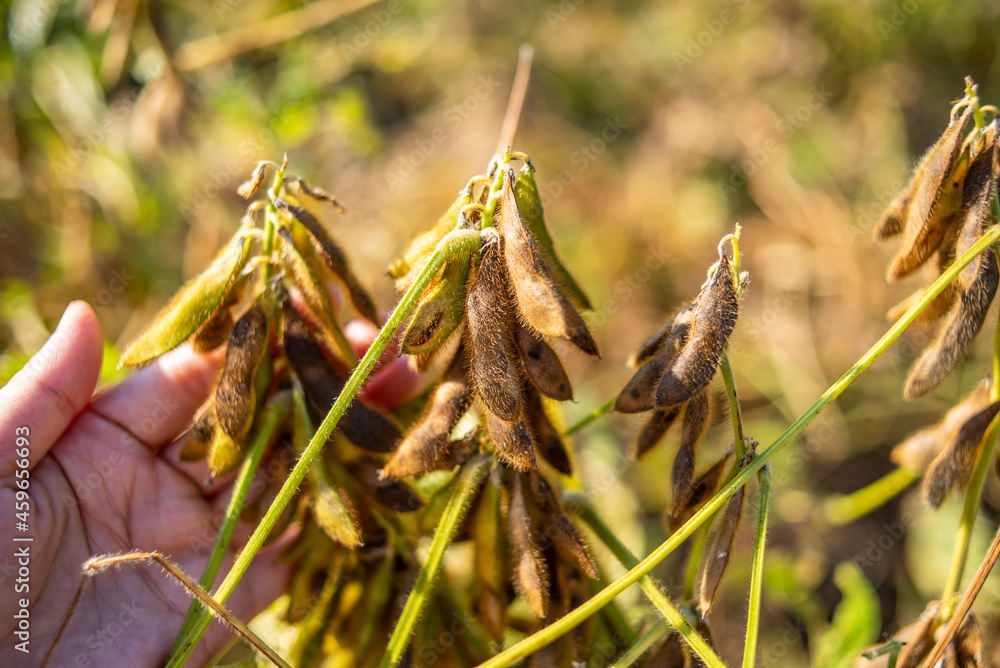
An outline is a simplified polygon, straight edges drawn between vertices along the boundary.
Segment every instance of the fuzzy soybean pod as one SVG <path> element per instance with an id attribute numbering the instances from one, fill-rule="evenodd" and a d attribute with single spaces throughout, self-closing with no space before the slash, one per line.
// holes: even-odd
<path id="1" fill-rule="evenodd" d="M 962 291 L 947 318 L 943 321 L 938 336 L 924 352 L 911 371 L 904 389 L 904 398 L 909 400 L 929 392 L 948 376 L 963 357 L 981 328 L 1000 283 L 1000 268 L 994 248 L 987 248 L 960 273 L 957 281 Z M 996 192 L 996 153 L 994 145 L 990 144 L 976 155 L 968 175 L 969 184 L 965 191 L 963 211 L 964 218 L 956 246 L 956 253 L 963 253 L 979 239 L 988 227 L 997 222 L 991 204 Z"/>
<path id="2" fill-rule="evenodd" d="M 256 403 L 254 376 L 267 348 L 269 310 L 258 300 L 243 314 L 235 324 L 227 346 L 225 364 L 215 394 L 215 412 L 218 425 L 229 438 L 238 443 L 242 442 L 250 428 Z"/>
<path id="3" fill-rule="evenodd" d="M 481 262 L 469 287 L 466 302 L 466 312 L 471 374 L 477 392 L 490 413 L 507 422 L 514 422 L 521 419 L 521 378 L 513 359 L 512 344 L 508 333 L 511 314 L 507 298 L 506 278 L 503 263 L 503 240 L 494 228 L 486 228 L 482 233 Z"/>
<path id="4" fill-rule="evenodd" d="M 632 445 L 630 455 L 633 460 L 638 460 L 661 441 L 675 421 L 680 415 L 685 405 L 681 404 L 663 409 L 655 409 L 640 431 Z"/>
<path id="5" fill-rule="evenodd" d="M 535 468 L 537 464 L 532 433 L 525 419 L 521 417 L 514 421 L 504 420 L 487 410 L 486 422 L 489 435 L 498 455 L 502 460 L 518 470 L 526 470 Z"/>
<path id="6" fill-rule="evenodd" d="M 674 509 L 665 516 L 665 523 L 671 532 L 675 531 L 690 519 L 699 508 L 717 491 L 725 473 L 728 469 L 734 451 L 731 447 L 727 452 L 698 477 L 689 487 L 678 505 L 675 496 Z"/>
<path id="7" fill-rule="evenodd" d="M 212 315 L 198 328 L 191 339 L 192 349 L 196 352 L 203 353 L 216 349 L 228 340 L 235 322 L 233 310 L 242 300 L 249 280 L 245 277 L 236 280 Z"/>
<path id="8" fill-rule="evenodd" d="M 961 151 L 964 130 L 972 116 L 972 105 L 969 105 L 958 119 L 951 122 L 938 141 L 927 153 L 918 166 L 913 179 L 913 195 L 908 205 L 900 250 L 890 266 L 888 274 L 889 280 L 897 280 L 911 273 L 931 256 L 945 237 L 950 226 L 958 222 L 956 216 L 962 205 L 964 178 L 969 165 L 969 153 Z"/>
<path id="9" fill-rule="evenodd" d="M 985 666 L 984 657 L 984 646 L 982 634 L 974 612 L 970 611 L 959 628 L 952 644 L 956 668 L 981 668 Z"/>
<path id="10" fill-rule="evenodd" d="M 559 401 L 573 400 L 572 387 L 567 374 L 554 350 L 540 337 L 535 334 L 516 318 L 511 318 L 511 325 L 515 345 L 526 375 L 538 391 L 550 398 Z"/>
<path id="11" fill-rule="evenodd" d="M 587 354 L 598 356 L 598 348 L 582 317 L 565 295 L 557 283 L 548 264 L 522 219 L 514 191 L 514 171 L 508 168 L 501 177 L 503 181 L 499 215 L 496 219 L 497 226 L 504 241 L 504 258 L 518 312 L 529 327 L 547 337 L 565 339 Z"/>
<path id="12" fill-rule="evenodd" d="M 465 299 L 471 259 L 471 249 L 465 248 L 462 252 L 448 260 L 439 279 L 425 294 L 416 309 L 402 339 L 401 349 L 404 354 L 415 355 L 426 354 L 436 349 L 443 344 L 461 323 L 465 309 Z"/>
<path id="13" fill-rule="evenodd" d="M 581 536 L 565 512 L 550 484 L 538 470 L 525 473 L 530 485 L 531 493 L 541 523 L 540 530 L 551 542 L 560 556 L 591 578 L 598 578 L 598 570 Z"/>
<path id="14" fill-rule="evenodd" d="M 572 465 L 567 446 L 559 430 L 552 424 L 542 400 L 537 391 L 532 388 L 526 388 L 525 393 L 527 419 L 534 438 L 535 445 L 542 457 L 559 472 L 568 475 L 572 475 Z"/>
<path id="15" fill-rule="evenodd" d="M 674 513 L 678 512 L 691 492 L 691 487 L 696 465 L 697 450 L 701 440 L 710 423 L 711 405 L 707 392 L 703 391 L 686 403 L 682 427 L 681 444 L 675 456 L 672 469 L 672 484 Z"/>
<path id="16" fill-rule="evenodd" d="M 321 346 L 290 302 L 286 301 L 283 311 L 283 346 L 290 365 L 301 382 L 307 397 L 320 414 L 325 415 L 338 397 L 344 385 L 344 380 L 332 367 L 324 354 Z M 373 452 L 391 452 L 396 446 L 401 436 L 400 430 L 388 417 L 360 401 L 355 401 L 344 414 L 337 427 L 349 441 L 356 446 Z"/>
<path id="17" fill-rule="evenodd" d="M 533 536 L 531 518 L 526 501 L 522 474 L 515 472 L 511 476 L 509 490 L 508 515 L 508 534 L 512 546 L 513 570 L 515 589 L 525 598 L 533 612 L 540 618 L 545 618 L 549 604 L 549 582 L 547 566 L 542 553 Z"/>
<path id="18" fill-rule="evenodd" d="M 695 318 L 694 307 L 689 305 L 684 307 L 673 316 L 665 329 L 644 343 L 637 357 L 637 362 L 642 364 L 616 398 L 614 411 L 624 413 L 635 413 L 649 411 L 655 407 L 657 390 L 667 368 L 671 366 L 687 341 Z"/>
<path id="19" fill-rule="evenodd" d="M 700 611 L 703 617 L 709 613 L 716 597 L 718 588 L 727 569 L 745 505 L 746 487 L 744 486 L 735 492 L 717 520 L 714 530 L 705 547 L 698 575 L 698 602 Z"/>
<path id="20" fill-rule="evenodd" d="M 385 474 L 397 478 L 412 475 L 418 475 L 433 469 L 437 461 L 446 455 L 451 445 L 451 434 L 461 418 L 470 408 L 473 396 L 465 374 L 461 351 L 460 350 L 447 376 L 433 391 L 423 414 L 404 436 L 400 444 L 384 468 Z"/>
<path id="21" fill-rule="evenodd" d="M 953 434 L 972 416 L 988 406 L 992 382 L 990 378 L 979 383 L 964 399 L 947 411 L 943 418 L 933 425 L 916 432 L 894 447 L 890 454 L 890 459 L 899 466 L 920 472 L 926 471 L 937 456 L 945 447 Z"/>
<path id="22" fill-rule="evenodd" d="M 211 396 L 198 411 L 180 452 L 178 456 L 181 461 L 195 461 L 205 457 L 211 444 L 217 425 L 214 413 L 214 396 Z"/>
<path id="23" fill-rule="evenodd" d="M 1000 409 L 1000 401 L 991 404 L 969 417 L 953 435 L 944 450 L 941 451 L 930 466 L 924 481 L 924 495 L 929 504 L 935 508 L 939 507 L 948 493 L 962 478 L 970 473 L 977 452 L 988 428 Z"/>
<path id="24" fill-rule="evenodd" d="M 665 408 L 688 401 L 709 384 L 718 366 L 726 344 L 736 324 L 739 307 L 729 260 L 723 253 L 708 282 L 701 292 L 693 308 L 694 321 L 686 341 L 664 374 L 657 389 L 656 404 L 657 408 Z"/>

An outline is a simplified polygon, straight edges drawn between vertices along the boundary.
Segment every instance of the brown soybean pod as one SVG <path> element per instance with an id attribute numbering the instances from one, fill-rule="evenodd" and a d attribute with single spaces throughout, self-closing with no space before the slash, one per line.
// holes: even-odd
<path id="1" fill-rule="evenodd" d="M 661 441 L 669 429 L 680 415 L 683 408 L 683 404 L 664 409 L 655 409 L 650 417 L 643 426 L 633 444 L 630 454 L 632 459 L 638 460 Z"/>
<path id="2" fill-rule="evenodd" d="M 507 169 L 503 175 L 503 188 L 500 200 L 500 213 L 495 222 L 504 241 L 504 258 L 518 311 L 527 325 L 544 336 L 566 339 L 588 355 L 598 356 L 598 348 L 583 319 L 558 286 L 547 263 L 527 229 L 519 211 L 514 190 L 514 174 L 512 169 Z"/>
<path id="3" fill-rule="evenodd" d="M 510 423 L 519 420 L 521 415 L 521 384 L 520 375 L 513 361 L 511 346 L 508 335 L 508 318 L 512 316 L 508 308 L 506 283 L 502 255 L 502 240 L 494 228 L 486 228 L 482 233 L 481 263 L 469 288 L 466 303 L 466 318 L 470 352 L 470 364 L 474 385 L 481 399 L 492 414 Z"/>
<path id="4" fill-rule="evenodd" d="M 970 610 L 957 632 L 953 643 L 956 661 L 958 668 L 981 668 L 985 666 L 984 659 L 984 646 L 982 634 L 974 613 Z"/>
<path id="5" fill-rule="evenodd" d="M 964 399 L 947 411 L 943 418 L 933 425 L 918 431 L 896 446 L 890 453 L 890 459 L 899 466 L 922 472 L 928 468 L 938 454 L 944 449 L 951 437 L 968 419 L 988 405 L 992 379 L 987 379 L 979 383 Z"/>
<path id="6" fill-rule="evenodd" d="M 511 325 L 515 345 L 526 375 L 542 394 L 558 401 L 573 400 L 573 390 L 567 374 L 554 350 L 540 337 L 534 334 L 516 318 L 511 318 Z"/>
<path id="7" fill-rule="evenodd" d="M 487 429 L 498 454 L 502 460 L 519 470 L 533 469 L 537 466 L 532 435 L 530 430 L 525 420 L 505 421 L 487 410 Z"/>
<path id="8" fill-rule="evenodd" d="M 733 450 L 731 447 L 723 456 L 696 479 L 689 487 L 679 507 L 675 502 L 673 512 L 665 517 L 666 523 L 672 532 L 687 522 L 700 507 L 704 503 L 717 491 L 725 471 L 728 470 L 728 464 L 733 454 Z"/>
<path id="9" fill-rule="evenodd" d="M 716 526 L 705 548 L 699 571 L 698 599 L 700 612 L 704 617 L 711 609 L 721 582 L 727 568 L 743 512 L 746 490 L 745 485 L 734 493 L 722 514 L 716 522 Z"/>
<path id="10" fill-rule="evenodd" d="M 533 535 L 530 515 L 527 507 L 523 489 L 522 474 L 513 471 L 510 482 L 508 510 L 508 530 L 512 548 L 514 585 L 518 592 L 524 596 L 533 612 L 540 618 L 545 618 L 549 605 L 549 592 L 548 571 L 542 554 Z"/>
<path id="11" fill-rule="evenodd" d="M 678 354 L 663 376 L 657 389 L 656 400 L 657 407 L 664 408 L 688 401 L 709 384 L 718 366 L 726 344 L 736 324 L 739 308 L 730 265 L 727 255 L 723 254 L 706 286 L 700 294 L 694 306 L 694 321 L 686 341 Z"/>
<path id="12" fill-rule="evenodd" d="M 1000 401 L 991 404 L 968 418 L 950 439 L 945 449 L 940 452 L 931 465 L 924 480 L 924 492 L 926 500 L 934 508 L 939 507 L 947 494 L 961 478 L 970 473 L 977 452 L 988 428 L 1000 409 Z"/>
<path id="13" fill-rule="evenodd" d="M 227 341 L 234 325 L 233 308 L 242 301 L 248 280 L 237 279 L 213 314 L 197 329 L 191 340 L 194 352 L 207 352 L 215 349 Z"/>
<path id="14" fill-rule="evenodd" d="M 652 410 L 655 406 L 657 389 L 667 369 L 674 361 L 682 348 L 686 344 L 694 319 L 695 313 L 692 306 L 685 306 L 671 320 L 671 328 L 667 335 L 655 345 L 655 353 L 641 366 L 616 398 L 615 411 L 623 413 L 634 413 Z M 655 344 L 646 343 L 642 350 L 647 350 Z"/>
<path id="15" fill-rule="evenodd" d="M 691 486 L 696 464 L 697 449 L 701 439 L 708 427 L 710 420 L 710 403 L 707 393 L 703 391 L 690 400 L 686 405 L 683 418 L 681 444 L 675 457 L 672 470 L 673 503 L 675 512 L 680 509 L 691 492 Z"/>
<path id="16" fill-rule="evenodd" d="M 675 326 L 684 323 L 690 326 L 692 305 L 688 303 L 680 307 L 672 314 L 663 328 L 643 341 L 634 358 L 634 366 L 641 366 L 658 354 L 672 333 L 676 335 L 674 339 L 681 338 L 680 345 L 687 337 L 687 327 L 681 332 L 675 332 Z"/>
<path id="17" fill-rule="evenodd" d="M 598 578 L 598 570 L 581 536 L 563 509 L 551 486 L 541 473 L 536 470 L 526 472 L 533 500 L 539 513 L 539 518 L 543 525 L 539 529 L 551 542 L 561 557 L 571 563 L 590 578 Z"/>
<path id="18" fill-rule="evenodd" d="M 254 376 L 266 350 L 268 339 L 268 317 L 264 307 L 257 301 L 237 321 L 230 336 L 226 353 L 225 365 L 216 390 L 215 407 L 217 422 L 222 431 L 237 444 L 241 444 L 250 428 L 256 403 L 254 388 Z"/>
<path id="19" fill-rule="evenodd" d="M 910 203 L 913 199 L 914 189 L 914 183 L 912 180 L 904 192 L 899 195 L 889 206 L 876 226 L 874 237 L 876 241 L 883 241 L 897 235 L 903 231 L 906 221 Z"/>
<path id="20" fill-rule="evenodd" d="M 217 425 L 214 413 L 214 397 L 212 395 L 198 411 L 180 452 L 178 456 L 181 461 L 194 461 L 204 458 L 208 452 Z"/>
<path id="21" fill-rule="evenodd" d="M 526 410 L 529 426 L 534 437 L 535 445 L 542 457 L 559 472 L 568 475 L 572 475 L 572 465 L 566 444 L 560 432 L 551 422 L 546 412 L 542 401 L 537 392 L 532 389 L 526 389 Z"/>

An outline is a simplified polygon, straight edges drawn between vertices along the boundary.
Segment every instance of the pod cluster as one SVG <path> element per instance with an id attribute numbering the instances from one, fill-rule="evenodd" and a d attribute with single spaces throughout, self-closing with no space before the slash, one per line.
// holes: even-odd
<path id="1" fill-rule="evenodd" d="M 891 638 L 903 644 L 894 664 L 897 668 L 919 668 L 929 656 L 937 643 L 936 634 L 940 627 L 940 602 L 932 601 L 918 619 L 900 629 Z M 982 633 L 975 613 L 970 611 L 959 627 L 954 637 L 946 648 L 942 661 L 934 665 L 946 668 L 983 668 L 988 665 L 984 657 L 984 647 Z M 854 664 L 854 668 L 873 668 L 886 663 L 859 657 Z"/>
<path id="2" fill-rule="evenodd" d="M 968 97 L 955 104 L 948 127 L 919 163 L 909 184 L 885 212 L 874 233 L 877 240 L 900 238 L 900 247 L 888 270 L 888 280 L 893 281 L 906 277 L 922 267 L 927 281 L 933 281 L 981 238 L 988 228 L 997 222 L 994 207 L 1000 170 L 997 142 L 998 119 L 985 127 L 970 127 L 979 99 Z M 1000 271 L 995 250 L 991 247 L 974 259 L 945 290 L 925 308 L 920 317 L 923 322 L 937 328 L 937 337 L 924 349 L 905 382 L 904 397 L 910 399 L 923 395 L 935 388 L 951 373 L 964 356 L 981 328 L 1000 281 Z M 897 319 L 922 295 L 922 288 L 889 311 L 890 318 Z"/>
<path id="3" fill-rule="evenodd" d="M 673 499 L 667 514 L 668 525 L 675 527 L 684 523 L 716 490 L 726 471 L 732 450 L 696 477 L 697 455 L 701 441 L 712 422 L 712 399 L 709 387 L 719 365 L 727 342 L 735 326 L 739 309 L 737 285 L 745 279 L 736 277 L 728 257 L 720 251 L 719 261 L 709 270 L 709 277 L 697 298 L 675 312 L 664 327 L 645 341 L 635 356 L 637 370 L 615 400 L 614 410 L 623 413 L 652 412 L 632 444 L 631 456 L 638 460 L 660 442 L 675 423 L 680 422 L 680 444 L 674 459 L 671 479 Z"/>

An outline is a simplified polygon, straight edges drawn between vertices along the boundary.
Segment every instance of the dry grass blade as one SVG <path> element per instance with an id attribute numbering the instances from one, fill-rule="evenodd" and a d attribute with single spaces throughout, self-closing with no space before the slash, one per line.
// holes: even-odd
<path id="1" fill-rule="evenodd" d="M 540 337 L 536 336 L 515 317 L 511 324 L 515 344 L 526 375 L 542 394 L 558 401 L 572 400 L 573 395 L 572 387 L 567 374 L 554 350 Z"/>
<path id="2" fill-rule="evenodd" d="M 940 452 L 930 467 L 924 480 L 924 494 L 927 501 L 933 508 L 939 507 L 948 493 L 962 478 L 970 473 L 974 460 L 987 430 L 1000 409 L 1000 402 L 995 402 L 968 418 L 954 434 L 945 449 Z"/>
<path id="3" fill-rule="evenodd" d="M 549 584 L 546 564 L 532 533 L 531 518 L 527 507 L 523 488 L 522 475 L 515 472 L 511 477 L 508 508 L 508 530 L 512 548 L 514 584 L 518 592 L 524 596 L 533 612 L 542 619 L 546 616 L 549 604 Z"/>

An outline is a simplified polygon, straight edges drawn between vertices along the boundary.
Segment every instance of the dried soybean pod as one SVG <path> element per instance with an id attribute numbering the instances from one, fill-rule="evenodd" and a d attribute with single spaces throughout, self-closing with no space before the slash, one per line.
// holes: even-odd
<path id="1" fill-rule="evenodd" d="M 970 610 L 958 630 L 953 643 L 957 668 L 981 668 L 985 666 L 983 640 L 981 632 L 974 613 Z"/>
<path id="2" fill-rule="evenodd" d="M 420 474 L 433 469 L 437 461 L 446 455 L 451 445 L 451 434 L 461 418 L 470 408 L 473 396 L 464 372 L 460 350 L 446 378 L 434 389 L 424 413 L 404 436 L 400 444 L 383 469 L 386 474 L 396 478 Z"/>
<path id="3" fill-rule="evenodd" d="M 491 481 L 486 481 L 479 498 L 478 506 L 475 511 L 472 533 L 474 546 L 474 570 L 478 593 L 475 601 L 479 619 L 494 642 L 498 643 L 502 641 L 506 615 L 506 602 L 504 575 L 506 568 L 502 538 L 500 532 L 499 487 Z"/>
<path id="4" fill-rule="evenodd" d="M 638 460 L 661 441 L 669 429 L 680 415 L 683 408 L 682 404 L 663 409 L 655 409 L 640 431 L 631 448 L 630 455 L 632 459 Z"/>
<path id="5" fill-rule="evenodd" d="M 463 252 L 449 259 L 445 266 L 437 283 L 424 294 L 403 336 L 401 347 L 403 353 L 412 355 L 428 353 L 442 345 L 455 330 L 462 321 L 465 309 L 465 298 L 471 260 L 471 250 L 465 248 Z"/>
<path id="6" fill-rule="evenodd" d="M 268 340 L 268 322 L 270 309 L 259 301 L 253 304 L 239 319 L 234 326 L 227 347 L 225 365 L 215 393 L 215 411 L 219 428 L 234 442 L 241 443 L 250 429 L 257 400 L 254 382 L 256 372 L 265 354 Z"/>
<path id="7" fill-rule="evenodd" d="M 957 223 L 956 215 L 961 207 L 965 174 L 969 166 L 968 154 L 962 151 L 963 132 L 972 114 L 972 106 L 968 105 L 959 119 L 952 121 L 937 142 L 927 153 L 918 166 L 913 179 L 913 197 L 909 204 L 900 250 L 890 266 L 888 276 L 890 281 L 897 280 L 909 274 L 922 264 L 932 255 L 946 235 L 949 226 Z"/>
<path id="8" fill-rule="evenodd" d="M 547 263 L 527 229 L 519 211 L 513 188 L 514 176 L 512 169 L 507 169 L 503 176 L 503 188 L 500 200 L 500 214 L 495 220 L 504 243 L 503 254 L 518 312 L 529 327 L 545 336 L 565 339 L 587 354 L 598 357 L 598 348 L 583 319 L 558 286 Z"/>
<path id="9" fill-rule="evenodd" d="M 558 401 L 572 400 L 573 392 L 569 379 L 555 351 L 543 340 L 534 334 L 517 319 L 513 317 L 511 325 L 514 335 L 514 341 L 526 374 L 536 388 L 544 395 Z"/>
<path id="10" fill-rule="evenodd" d="M 399 513 L 408 513 L 418 510 L 424 506 L 424 502 L 412 488 L 400 481 L 380 475 L 377 466 L 372 462 L 365 460 L 357 460 L 352 464 L 351 471 L 363 486 L 372 493 L 373 497 L 378 503 Z"/>
<path id="11" fill-rule="evenodd" d="M 987 406 L 989 402 L 989 395 L 992 384 L 991 378 L 979 383 L 964 399 L 947 411 L 944 417 L 935 424 L 915 433 L 899 444 L 892 451 L 889 458 L 897 465 L 915 471 L 925 471 L 936 457 L 944 448 L 953 434 L 972 416 Z"/>
<path id="12" fill-rule="evenodd" d="M 729 261 L 726 255 L 722 254 L 711 277 L 701 292 L 693 308 L 693 323 L 685 343 L 664 374 L 657 389 L 656 400 L 657 407 L 664 408 L 687 401 L 708 385 L 714 375 L 729 337 L 735 326 L 739 308 Z"/>
<path id="13" fill-rule="evenodd" d="M 687 341 L 695 316 L 695 312 L 692 306 L 685 306 L 671 319 L 670 330 L 664 338 L 655 344 L 655 354 L 639 368 L 617 397 L 614 410 L 623 413 L 634 413 L 652 410 L 655 406 L 655 399 L 659 385 L 668 367 L 672 364 Z M 644 343 L 644 350 L 649 346 Z"/>
<path id="14" fill-rule="evenodd" d="M 327 360 L 320 345 L 315 339 L 305 323 L 290 303 L 286 301 L 283 313 L 283 346 L 290 365 L 301 382 L 306 395 L 317 411 L 324 416 L 330 410 L 344 386 L 344 379 L 336 373 Z M 389 452 L 394 449 L 401 436 L 399 429 L 387 416 L 359 401 L 355 401 L 345 412 L 338 424 L 338 428 L 350 442 L 359 447 L 374 452 Z"/>
<path id="15" fill-rule="evenodd" d="M 673 463 L 672 474 L 673 505 L 675 514 L 681 508 L 692 491 L 691 486 L 696 464 L 697 448 L 710 422 L 710 410 L 711 406 L 707 392 L 703 391 L 687 402 L 683 418 L 681 444 L 677 452 Z"/>
<path id="16" fill-rule="evenodd" d="M 234 325 L 233 309 L 242 301 L 248 281 L 247 277 L 237 278 L 237 279 L 215 311 L 196 331 L 191 340 L 193 350 L 200 353 L 207 352 L 215 349 L 227 341 Z"/>
<path id="17" fill-rule="evenodd" d="M 562 558 L 573 564 L 588 577 L 596 579 L 598 575 L 598 570 L 581 536 L 572 522 L 563 509 L 553 489 L 541 473 L 536 470 L 526 472 L 532 496 L 542 522 L 541 531 L 552 543 Z"/>
<path id="18" fill-rule="evenodd" d="M 962 218 L 954 249 L 955 255 L 962 255 L 980 239 L 987 229 L 997 222 L 993 207 L 997 194 L 998 166 L 997 162 L 999 155 L 996 140 L 996 136 L 998 121 L 995 120 L 983 134 L 981 147 L 976 154 L 966 176 L 962 201 Z M 958 282 L 963 288 L 968 288 L 976 282 L 978 272 L 972 263 L 960 272 Z"/>
<path id="19" fill-rule="evenodd" d="M 686 664 L 686 659 L 679 633 L 671 632 L 665 639 L 646 664 L 646 668 L 685 668 Z"/>
<path id="20" fill-rule="evenodd" d="M 559 472 L 568 475 L 572 475 L 572 465 L 566 445 L 559 430 L 553 425 L 537 392 L 529 388 L 526 392 L 526 411 L 529 425 L 535 441 L 535 445 L 542 457 Z"/>
<path id="21" fill-rule="evenodd" d="M 518 207 L 526 227 L 536 241 L 541 252 L 549 264 L 557 281 L 577 308 L 584 310 L 592 310 L 591 303 L 576 281 L 560 260 L 556 252 L 545 222 L 542 204 L 532 166 L 526 163 L 518 173 L 513 187 Z"/>
<path id="22" fill-rule="evenodd" d="M 242 268 L 248 258 L 250 243 L 246 234 L 252 224 L 246 221 L 233 237 L 203 272 L 186 283 L 157 315 L 153 322 L 124 350 L 118 367 L 132 367 L 142 365 L 171 350 L 189 339 L 215 312 L 235 283 Z"/>
<path id="23" fill-rule="evenodd" d="M 876 226 L 874 237 L 876 241 L 883 241 L 897 235 L 903 231 L 907 217 L 910 203 L 913 197 L 915 182 L 911 181 L 906 188 L 889 206 Z"/>
<path id="24" fill-rule="evenodd" d="M 540 618 L 545 618 L 549 603 L 549 587 L 547 567 L 545 561 L 532 533 L 531 518 L 526 504 L 521 473 L 514 471 L 511 476 L 508 509 L 508 530 L 512 548 L 514 585 L 517 591 L 525 598 L 533 612 Z"/>
<path id="25" fill-rule="evenodd" d="M 939 507 L 947 494 L 961 478 L 970 473 L 976 455 L 988 427 L 1000 410 L 1000 401 L 989 405 L 967 419 L 950 439 L 947 446 L 937 456 L 927 472 L 924 483 L 924 495 L 929 504 L 935 508 Z"/>
<path id="26" fill-rule="evenodd" d="M 918 668 L 925 658 L 933 648 L 935 643 L 934 634 L 938 609 L 938 605 L 932 602 L 926 611 L 914 622 L 901 629 L 893 637 L 905 643 L 897 659 L 897 668 Z"/>
<path id="27" fill-rule="evenodd" d="M 211 443 L 214 437 L 214 433 L 217 426 L 214 413 L 214 396 L 211 396 L 199 410 L 196 416 L 178 456 L 181 461 L 194 461 L 204 458 L 208 452 Z"/>
<path id="28" fill-rule="evenodd" d="M 502 254 L 502 240 L 494 228 L 486 228 L 482 233 L 481 262 L 469 288 L 466 303 L 466 311 L 471 373 L 475 388 L 486 407 L 497 417 L 508 422 L 519 420 L 521 415 L 521 386 L 520 375 L 513 360 L 508 334 L 508 320 L 511 316 L 507 299 Z"/>
<path id="29" fill-rule="evenodd" d="M 400 259 L 395 262 L 388 270 L 388 275 L 396 281 L 397 292 L 401 295 L 409 288 L 416 276 L 421 271 L 427 260 L 438 244 L 447 234 L 456 228 L 461 209 L 471 201 L 467 193 L 463 190 L 444 215 L 430 228 L 412 240 Z"/>
<path id="30" fill-rule="evenodd" d="M 691 324 L 692 304 L 685 304 L 679 308 L 671 315 L 666 323 L 660 330 L 649 337 L 643 342 L 634 357 L 633 364 L 638 367 L 646 363 L 659 353 L 672 334 L 674 334 L 672 345 L 681 345 L 686 340 L 687 332 Z M 683 324 L 684 328 L 675 331 L 675 325 L 679 326 Z"/>
<path id="31" fill-rule="evenodd" d="M 746 491 L 745 485 L 734 493 L 722 514 L 716 522 L 715 528 L 706 545 L 699 570 L 698 583 L 698 601 L 700 613 L 705 617 L 710 611 L 722 579 L 728 566 L 735 539 L 743 513 Z"/>
<path id="32" fill-rule="evenodd" d="M 729 467 L 729 462 L 734 452 L 731 447 L 723 456 L 697 478 L 689 487 L 685 498 L 679 507 L 675 503 L 673 512 L 665 517 L 666 523 L 672 532 L 688 521 L 701 506 L 717 491 L 725 473 Z"/>
<path id="33" fill-rule="evenodd" d="M 355 309 L 360 316 L 376 324 L 382 324 L 376 308 L 368 292 L 362 287 L 350 267 L 345 255 L 339 246 L 335 243 L 321 223 L 310 213 L 301 207 L 292 204 L 278 197 L 274 202 L 277 207 L 287 212 L 308 231 L 316 249 L 327 268 L 335 275 L 346 291 Z"/>
<path id="34" fill-rule="evenodd" d="M 531 432 L 525 420 L 506 421 L 487 410 L 487 428 L 492 442 L 501 459 L 518 470 L 533 469 L 537 466 Z"/>

